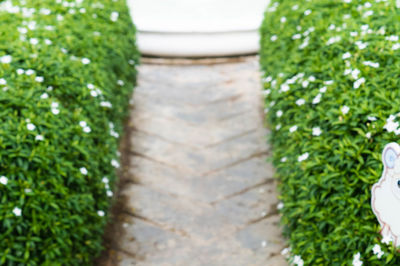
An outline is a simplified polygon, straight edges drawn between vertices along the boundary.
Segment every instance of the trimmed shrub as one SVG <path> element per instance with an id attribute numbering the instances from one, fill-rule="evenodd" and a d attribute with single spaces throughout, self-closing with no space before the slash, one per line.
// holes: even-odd
<path id="1" fill-rule="evenodd" d="M 118 166 L 118 137 L 121 132 L 123 119 L 127 114 L 130 96 L 135 80 L 138 53 L 135 47 L 135 32 L 125 2 L 121 0 L 107 1 L 14 0 L 0 1 L 0 213 L 0 265 L 90 265 L 92 259 L 101 249 L 103 229 L 106 223 L 115 177 L 115 170 Z"/>
<path id="2" fill-rule="evenodd" d="M 265 89 L 267 120 L 272 131 L 271 138 L 274 153 L 273 160 L 280 183 L 284 232 L 288 238 L 291 249 L 290 260 L 296 264 L 313 265 L 360 265 L 361 260 L 365 265 L 400 265 L 400 255 L 394 247 L 381 242 L 380 227 L 370 205 L 372 185 L 380 179 L 383 167 L 380 155 L 386 143 L 398 141 L 400 132 L 398 121 L 400 90 L 400 57 L 399 28 L 400 11 L 394 1 L 366 1 L 350 0 L 336 1 L 330 0 L 308 1 L 281 0 L 272 2 L 266 12 L 261 31 L 261 62 Z"/>

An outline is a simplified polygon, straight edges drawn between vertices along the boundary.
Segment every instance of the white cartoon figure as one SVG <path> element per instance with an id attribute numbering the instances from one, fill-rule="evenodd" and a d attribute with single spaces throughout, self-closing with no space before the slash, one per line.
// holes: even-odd
<path id="1" fill-rule="evenodd" d="M 382 155 L 382 159 L 384 166 L 383 173 L 378 182 L 373 185 L 372 190 L 372 196 L 371 201 L 372 209 L 378 220 L 381 226 L 381 234 L 383 237 L 382 242 L 389 243 L 389 241 L 393 241 L 394 245 L 400 246 L 400 146 L 396 143 L 390 143 L 385 146 Z"/>

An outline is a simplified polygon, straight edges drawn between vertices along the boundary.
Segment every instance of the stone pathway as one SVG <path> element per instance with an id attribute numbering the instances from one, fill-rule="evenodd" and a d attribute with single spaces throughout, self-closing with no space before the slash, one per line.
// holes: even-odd
<path id="1" fill-rule="evenodd" d="M 102 265 L 230 265 L 288 265 L 279 253 L 285 247 L 278 227 L 279 217 L 276 208 L 277 203 L 272 165 L 266 162 L 269 152 L 266 138 L 267 130 L 263 127 L 262 100 L 256 57 L 247 57 L 237 62 L 209 65 L 173 65 L 143 64 L 139 69 L 139 83 L 134 94 L 134 106 L 129 123 L 129 152 L 124 155 L 124 182 L 118 197 L 119 208 L 116 218 L 118 222 L 108 234 L 110 239 L 109 260 L 104 260 Z"/>

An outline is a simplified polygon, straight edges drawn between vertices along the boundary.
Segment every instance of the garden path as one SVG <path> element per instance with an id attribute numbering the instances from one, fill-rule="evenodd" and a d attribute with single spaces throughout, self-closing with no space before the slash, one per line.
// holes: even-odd
<path id="1" fill-rule="evenodd" d="M 125 152 L 123 156 L 123 180 L 118 197 L 119 210 L 115 212 L 117 222 L 108 234 L 109 247 L 107 258 L 100 264 L 125 266 L 132 265 L 264 265 L 288 265 L 280 254 L 284 245 L 278 225 L 279 217 L 276 207 L 278 203 L 272 165 L 266 161 L 270 151 L 266 137 L 268 132 L 263 126 L 263 108 L 257 57 L 244 57 L 215 65 L 205 61 L 199 64 L 178 64 L 173 60 L 168 64 L 142 64 L 139 68 L 139 81 L 133 97 L 133 107 L 128 125 L 129 139 L 125 141 Z"/>

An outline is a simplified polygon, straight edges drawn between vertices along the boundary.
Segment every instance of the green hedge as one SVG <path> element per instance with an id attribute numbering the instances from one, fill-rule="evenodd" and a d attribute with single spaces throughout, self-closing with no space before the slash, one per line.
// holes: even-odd
<path id="1" fill-rule="evenodd" d="M 386 143 L 399 141 L 399 130 L 386 130 L 385 125 L 398 121 L 400 90 L 400 46 L 399 42 L 400 28 L 400 10 L 394 1 L 322 0 L 310 1 L 281 0 L 272 2 L 267 9 L 261 31 L 261 66 L 264 76 L 267 119 L 272 131 L 271 138 L 274 152 L 273 159 L 280 182 L 284 231 L 291 248 L 290 260 L 300 265 L 342 265 L 356 265 L 360 260 L 366 265 L 400 265 L 400 254 L 393 246 L 381 243 L 380 227 L 370 205 L 372 185 L 380 179 L 383 166 L 380 155 Z M 379 247 L 384 253 L 381 257 Z"/>
<path id="2" fill-rule="evenodd" d="M 101 249 L 102 236 L 111 200 L 116 168 L 118 164 L 118 137 L 121 133 L 123 118 L 127 115 L 129 100 L 135 81 L 138 53 L 135 47 L 135 32 L 125 2 L 121 0 L 90 1 L 86 0 L 67 1 L 55 0 L 9 0 L 0 2 L 0 265 L 90 265 L 92 259 Z"/>

